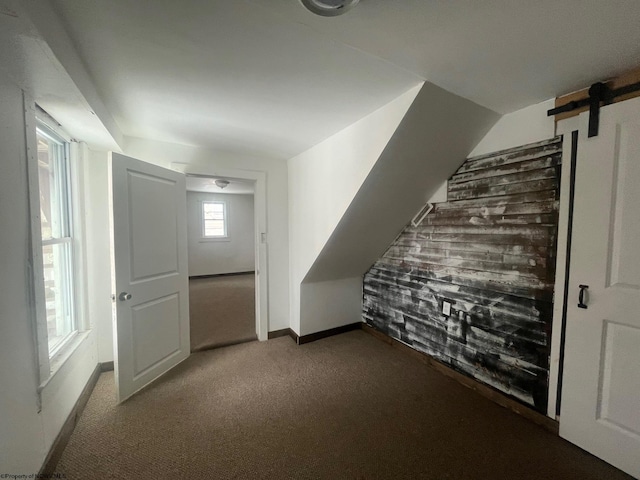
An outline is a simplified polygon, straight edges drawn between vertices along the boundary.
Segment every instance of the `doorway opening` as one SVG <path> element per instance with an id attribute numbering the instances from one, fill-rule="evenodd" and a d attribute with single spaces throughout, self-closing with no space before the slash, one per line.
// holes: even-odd
<path id="1" fill-rule="evenodd" d="M 255 180 L 199 175 L 187 175 L 186 181 L 187 199 L 187 224 L 191 352 L 257 340 L 259 328 L 256 319 L 256 267 L 257 249 L 255 198 Z"/>

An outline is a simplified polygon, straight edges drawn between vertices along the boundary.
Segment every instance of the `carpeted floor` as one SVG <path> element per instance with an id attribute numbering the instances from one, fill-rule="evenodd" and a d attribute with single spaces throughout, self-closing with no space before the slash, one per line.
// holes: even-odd
<path id="1" fill-rule="evenodd" d="M 250 341 L 257 339 L 255 321 L 255 274 L 248 274 L 189 279 L 189 294 L 191 341 L 191 350 L 196 351 Z"/>
<path id="2" fill-rule="evenodd" d="M 630 477 L 510 411 L 503 408 L 362 331 L 355 331 L 299 346 L 286 336 L 266 342 L 253 342 L 198 353 L 119 407 L 115 405 L 113 373 L 103 374 L 56 469 L 69 480 L 106 479 L 530 479 L 622 480 Z"/>

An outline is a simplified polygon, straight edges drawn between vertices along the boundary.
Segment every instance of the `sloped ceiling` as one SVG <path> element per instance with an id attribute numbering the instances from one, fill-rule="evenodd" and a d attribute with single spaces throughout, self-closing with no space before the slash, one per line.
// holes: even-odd
<path id="1" fill-rule="evenodd" d="M 425 1 L 421 0 L 362 0 L 356 8 L 339 18 L 320 18 L 304 10 L 297 0 L 224 0 L 160 2 L 149 0 L 53 0 L 102 96 L 125 135 L 288 159 L 368 114 L 425 79 L 501 114 L 571 91 L 640 64 L 640 3 L 636 0 L 540 0 L 536 1 L 472 0 Z"/>
<path id="2" fill-rule="evenodd" d="M 81 139 L 98 148 L 118 151 L 122 135 L 110 113 L 102 101 L 85 69 L 66 31 L 56 19 L 55 13 L 47 2 L 37 3 L 38 8 L 27 13 L 25 7 L 30 6 L 26 0 L 0 0 L 0 77 L 8 79 L 23 90 L 30 99 L 55 116 L 56 121 L 60 122 L 71 136 Z M 48 43 L 45 37 L 56 40 Z"/>
<path id="3" fill-rule="evenodd" d="M 475 146 L 491 128 L 499 117 L 496 113 L 426 82 L 422 87 L 409 109 L 305 277 L 304 283 L 318 282 L 362 276 L 384 252 L 388 246 L 417 211 L 432 195 L 445 180 L 451 176 Z"/>

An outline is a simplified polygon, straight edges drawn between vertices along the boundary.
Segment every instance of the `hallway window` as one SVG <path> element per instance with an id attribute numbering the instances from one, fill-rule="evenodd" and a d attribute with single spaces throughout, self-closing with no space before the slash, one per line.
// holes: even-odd
<path id="1" fill-rule="evenodd" d="M 203 238 L 223 238 L 227 237 L 227 214 L 226 203 L 222 201 L 202 201 Z"/>
<path id="2" fill-rule="evenodd" d="M 69 143 L 44 125 L 39 123 L 36 131 L 37 147 L 38 178 L 40 198 L 40 219 L 42 239 L 42 250 L 46 319 L 46 326 L 49 357 L 55 355 L 78 331 L 75 313 L 73 236 L 70 162 L 69 161 Z"/>

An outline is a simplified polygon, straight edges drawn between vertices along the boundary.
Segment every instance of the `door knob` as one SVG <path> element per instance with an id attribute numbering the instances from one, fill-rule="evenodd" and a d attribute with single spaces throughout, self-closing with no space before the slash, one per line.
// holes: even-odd
<path id="1" fill-rule="evenodd" d="M 584 294 L 585 296 L 585 291 L 588 291 L 589 285 L 579 285 L 579 290 L 580 288 L 579 295 L 579 300 L 578 307 L 583 309 L 587 309 L 588 307 L 585 301 Z M 588 292 L 587 293 L 587 301 L 588 299 Z"/>
<path id="2" fill-rule="evenodd" d="M 124 301 L 129 300 L 133 297 L 132 296 L 130 293 L 125 292 L 121 292 L 118 297 L 120 301 Z"/>

